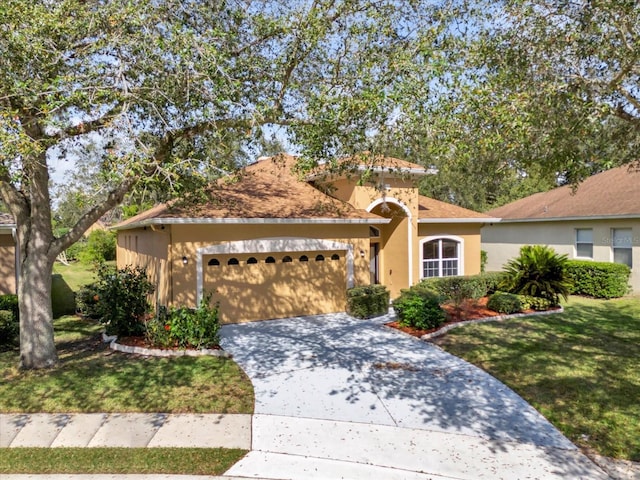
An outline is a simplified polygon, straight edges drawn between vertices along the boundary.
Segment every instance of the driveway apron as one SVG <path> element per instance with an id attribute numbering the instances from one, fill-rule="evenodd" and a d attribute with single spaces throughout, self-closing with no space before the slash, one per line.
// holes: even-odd
<path id="1" fill-rule="evenodd" d="M 576 447 L 524 400 L 489 374 L 433 345 L 384 326 L 392 317 L 386 316 L 370 320 L 357 320 L 343 313 L 222 326 L 221 333 L 223 349 L 231 353 L 253 382 L 255 394 L 254 450 L 258 444 L 264 449 L 279 442 L 277 431 L 297 417 L 299 425 L 318 422 L 314 428 L 326 428 L 324 442 L 339 442 L 347 435 L 341 429 L 342 422 L 352 422 L 359 436 L 364 430 L 373 435 L 406 429 L 421 437 L 455 439 L 455 443 L 498 442 L 492 444 L 525 446 L 529 449 L 564 450 L 579 458 L 577 474 L 587 473 L 592 465 L 576 451 Z M 446 478 L 468 478 L 462 472 L 451 472 L 449 477 L 441 471 L 435 472 Z M 266 419 L 287 417 L 277 429 Z M 363 464 L 376 464 L 376 457 L 355 460 Z M 300 455 L 313 456 L 313 452 L 303 451 Z M 304 436 L 297 431 L 296 437 L 300 439 Z M 332 432 L 341 437 L 332 439 Z M 259 430 L 258 425 L 270 425 Z M 288 453 L 285 447 L 279 453 Z"/>

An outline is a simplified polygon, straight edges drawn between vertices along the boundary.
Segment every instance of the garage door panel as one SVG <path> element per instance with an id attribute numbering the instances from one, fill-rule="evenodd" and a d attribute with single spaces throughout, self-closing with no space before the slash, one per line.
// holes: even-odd
<path id="1" fill-rule="evenodd" d="M 346 300 L 346 263 L 344 252 L 280 252 L 269 254 L 235 256 L 229 255 L 215 256 L 220 266 L 208 267 L 208 259 L 204 258 L 203 263 L 206 267 L 204 278 L 204 293 L 213 292 L 212 300 L 219 302 L 222 321 L 226 323 L 344 311 Z M 325 261 L 316 261 L 317 255 L 322 255 Z M 265 263 L 268 257 L 272 257 L 275 263 Z M 246 263 L 251 258 L 255 258 L 258 263 Z M 228 264 L 233 257 L 239 264 Z M 283 261 L 284 257 L 291 257 L 291 262 Z M 338 255 L 340 259 L 332 260 L 332 255 Z"/>

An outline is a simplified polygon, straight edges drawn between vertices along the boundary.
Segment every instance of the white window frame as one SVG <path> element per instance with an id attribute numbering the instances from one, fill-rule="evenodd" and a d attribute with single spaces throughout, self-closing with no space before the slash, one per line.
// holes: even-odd
<path id="1" fill-rule="evenodd" d="M 425 261 L 424 254 L 424 244 L 436 240 L 451 240 L 458 243 L 458 255 L 457 259 L 458 263 L 458 272 L 456 276 L 460 276 L 464 275 L 464 239 L 461 237 L 453 235 L 433 235 L 420 240 L 420 279 L 429 278 L 438 278 L 442 277 L 442 244 L 440 241 L 439 248 L 438 277 L 424 277 L 424 265 Z"/>
<path id="2" fill-rule="evenodd" d="M 615 262 L 615 253 L 616 249 L 620 249 L 629 250 L 631 263 L 628 267 L 632 268 L 633 262 L 633 228 L 612 228 L 611 231 L 611 261 L 615 263 L 621 263 L 619 262 Z M 623 244 L 617 244 L 616 232 L 621 231 L 629 232 L 628 242 L 624 242 Z"/>
<path id="3" fill-rule="evenodd" d="M 594 245 L 593 240 L 593 228 L 575 228 L 575 241 L 574 245 L 575 253 L 575 258 L 586 259 L 593 259 L 593 249 Z M 589 245 L 591 248 L 591 255 L 589 256 L 579 255 L 579 251 L 578 246 L 580 245 Z M 590 232 L 591 236 L 590 241 L 585 241 L 580 239 L 579 232 Z"/>

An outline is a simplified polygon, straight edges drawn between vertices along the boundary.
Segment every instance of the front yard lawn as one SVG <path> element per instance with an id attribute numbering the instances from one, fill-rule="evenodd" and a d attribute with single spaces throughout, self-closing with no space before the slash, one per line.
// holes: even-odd
<path id="1" fill-rule="evenodd" d="M 577 445 L 605 456 L 640 462 L 640 349 L 640 299 L 636 298 L 603 301 L 571 297 L 562 314 L 514 319 L 502 322 L 470 325 L 456 329 L 433 341 L 444 349 L 484 369 L 502 381 L 522 396 Z"/>
<path id="2" fill-rule="evenodd" d="M 65 474 L 99 474 L 103 473 L 118 474 L 160 474 L 221 475 L 246 454 L 246 450 L 234 449 L 154 448 L 9 448 L 3 450 L 0 456 L 0 473 L 25 474 L 44 474 L 48 473 Z"/>
<path id="3" fill-rule="evenodd" d="M 253 388 L 249 379 L 233 360 L 214 357 L 186 357 L 166 358 L 146 357 L 115 352 L 102 342 L 100 336 L 101 327 L 95 322 L 68 315 L 54 322 L 60 365 L 57 369 L 42 371 L 21 371 L 17 368 L 19 356 L 18 350 L 0 352 L 0 413 L 73 412 L 93 413 L 98 412 L 236 413 L 252 413 L 254 402 Z"/>

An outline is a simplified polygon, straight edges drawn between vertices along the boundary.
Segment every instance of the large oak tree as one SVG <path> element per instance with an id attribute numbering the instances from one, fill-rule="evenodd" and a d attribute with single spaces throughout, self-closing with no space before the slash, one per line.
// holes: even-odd
<path id="1" fill-rule="evenodd" d="M 0 196 L 17 221 L 17 246 L 19 254 L 20 360 L 22 368 L 55 367 L 57 358 L 53 337 L 50 280 L 53 264 L 58 254 L 80 238 L 86 229 L 133 190 L 149 182 L 171 194 L 184 191 L 216 174 L 216 154 L 227 146 L 258 136 L 263 125 L 280 125 L 290 128 L 293 140 L 327 156 L 365 149 L 372 133 L 389 120 L 402 80 L 412 75 L 427 76 L 434 31 L 444 22 L 443 9 L 423 1 L 311 0 L 284 1 L 274 0 L 3 0 L 0 6 Z M 55 236 L 52 227 L 51 171 L 63 161 L 76 166 L 90 159 L 98 164 L 100 193 L 64 236 Z"/>

